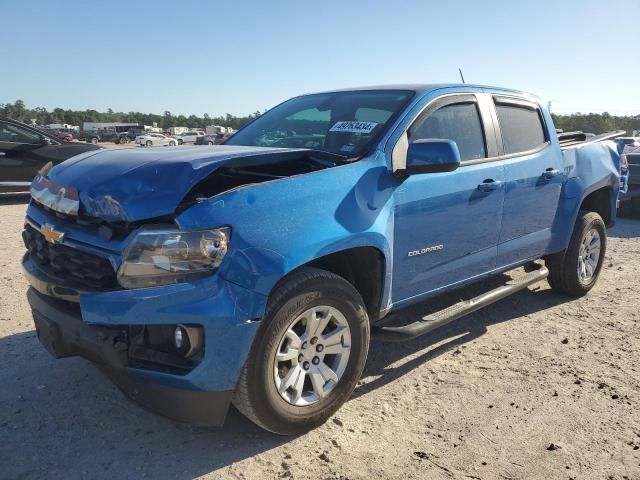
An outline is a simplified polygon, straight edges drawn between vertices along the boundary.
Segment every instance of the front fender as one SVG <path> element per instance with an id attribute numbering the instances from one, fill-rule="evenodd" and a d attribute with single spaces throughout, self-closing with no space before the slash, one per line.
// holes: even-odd
<path id="1" fill-rule="evenodd" d="M 391 240 L 393 236 L 392 193 L 397 183 L 388 170 L 383 156 L 379 153 L 354 163 L 241 188 L 218 195 L 196 205 L 182 213 L 175 221 L 183 228 L 199 228 L 230 224 L 232 231 L 229 251 L 218 273 L 227 280 L 266 296 L 283 276 L 302 265 L 329 254 L 355 247 L 374 247 L 384 254 L 387 272 L 391 271 Z"/>

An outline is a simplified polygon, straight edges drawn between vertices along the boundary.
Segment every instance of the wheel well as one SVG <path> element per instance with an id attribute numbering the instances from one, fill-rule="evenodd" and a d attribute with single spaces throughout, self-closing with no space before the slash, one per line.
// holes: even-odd
<path id="1" fill-rule="evenodd" d="M 379 250 L 373 247 L 357 247 L 330 254 L 314 260 L 306 265 L 329 271 L 342 277 L 353 285 L 360 294 L 365 304 L 370 320 L 375 321 L 379 315 L 384 273 L 384 256 Z"/>
<path id="2" fill-rule="evenodd" d="M 611 221 L 611 205 L 610 200 L 611 191 L 610 187 L 604 187 L 589 194 L 583 201 L 580 207 L 580 210 L 585 210 L 598 213 L 602 217 L 605 224 L 609 225 Z"/>

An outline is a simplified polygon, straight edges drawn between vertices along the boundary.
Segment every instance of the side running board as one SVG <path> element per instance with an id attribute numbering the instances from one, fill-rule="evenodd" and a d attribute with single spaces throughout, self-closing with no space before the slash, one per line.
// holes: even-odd
<path id="1" fill-rule="evenodd" d="M 546 267 L 542 266 L 540 268 L 508 282 L 504 285 L 469 300 L 462 301 L 442 310 L 426 316 L 420 320 L 405 326 L 395 327 L 382 327 L 372 332 L 375 339 L 390 342 L 400 342 L 409 340 L 428 333 L 455 320 L 509 296 L 547 278 L 549 272 Z"/>

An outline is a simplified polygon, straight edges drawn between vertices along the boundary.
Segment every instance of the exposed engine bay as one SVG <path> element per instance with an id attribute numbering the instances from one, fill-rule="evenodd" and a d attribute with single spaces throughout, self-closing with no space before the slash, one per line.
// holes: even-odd
<path id="1" fill-rule="evenodd" d="M 254 156 L 232 160 L 216 170 L 195 185 L 185 197 L 178 207 L 176 213 L 183 211 L 193 204 L 224 192 L 249 185 L 271 181 L 321 170 L 334 167 L 347 161 L 341 156 L 313 150 L 296 150 L 289 153 L 283 153 L 279 155 Z"/>

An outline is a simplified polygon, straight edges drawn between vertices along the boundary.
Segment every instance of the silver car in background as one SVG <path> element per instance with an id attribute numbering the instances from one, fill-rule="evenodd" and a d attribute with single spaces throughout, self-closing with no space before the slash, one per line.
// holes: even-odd
<path id="1" fill-rule="evenodd" d="M 196 143 L 198 138 L 202 137 L 206 134 L 201 131 L 189 131 L 183 133 L 176 136 L 175 137 L 179 145 L 189 143 L 193 144 Z"/>
<path id="2" fill-rule="evenodd" d="M 177 146 L 177 140 L 173 138 L 164 135 L 160 133 L 148 133 L 143 135 L 137 136 L 135 139 L 135 144 L 148 147 L 155 146 Z"/>

